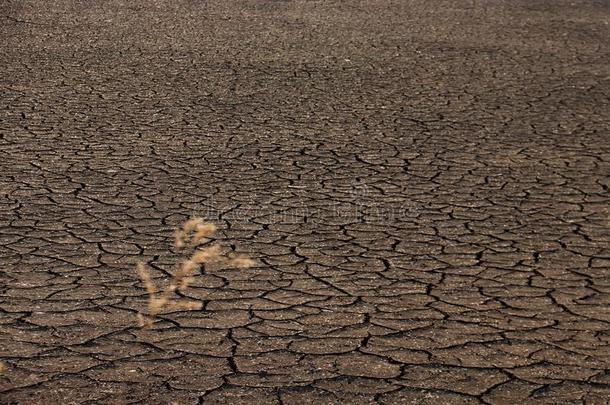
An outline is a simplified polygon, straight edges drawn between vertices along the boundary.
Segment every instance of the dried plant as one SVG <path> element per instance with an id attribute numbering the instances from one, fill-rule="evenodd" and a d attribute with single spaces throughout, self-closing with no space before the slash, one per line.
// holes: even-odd
<path id="1" fill-rule="evenodd" d="M 158 290 L 146 266 L 141 261 L 137 265 L 136 270 L 148 294 L 148 314 L 138 313 L 139 326 L 144 327 L 151 327 L 155 320 L 156 316 L 165 311 L 180 310 L 197 310 L 202 308 L 202 304 L 198 302 L 189 300 L 176 296 L 176 292 L 185 290 L 193 281 L 195 276 L 199 270 L 205 271 L 205 265 L 214 263 L 227 267 L 247 268 L 255 263 L 245 256 L 228 254 L 224 256 L 218 243 L 201 248 L 201 246 L 210 242 L 210 238 L 217 231 L 214 224 L 204 222 L 203 218 L 191 218 L 180 228 L 176 231 L 174 244 L 176 249 L 180 250 L 187 259 L 181 262 L 165 289 Z"/>

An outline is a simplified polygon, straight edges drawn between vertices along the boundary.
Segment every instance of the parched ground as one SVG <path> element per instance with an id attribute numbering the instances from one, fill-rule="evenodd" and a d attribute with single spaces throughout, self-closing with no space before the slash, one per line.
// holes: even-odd
<path id="1" fill-rule="evenodd" d="M 0 357 L 6 368 L 0 377 L 0 403 L 34 404 L 107 403 L 400 404 L 605 403 L 610 393 L 610 4 L 606 0 L 340 1 L 24 1 L 0 0 Z M 221 243 L 258 260 L 249 270 L 214 270 L 200 277 L 186 295 L 205 304 L 205 311 L 167 313 L 150 331 L 137 328 L 134 314 L 145 307 L 146 294 L 133 269 L 139 257 L 147 261 L 161 280 L 176 258 L 171 249 L 173 228 L 192 215 L 204 216 L 221 226 Z"/>

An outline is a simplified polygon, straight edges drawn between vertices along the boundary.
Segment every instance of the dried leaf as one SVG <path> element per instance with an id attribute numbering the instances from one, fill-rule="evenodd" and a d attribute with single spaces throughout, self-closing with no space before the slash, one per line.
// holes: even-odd
<path id="1" fill-rule="evenodd" d="M 196 245 L 208 239 L 204 239 L 210 236 L 213 235 L 216 230 L 216 225 L 209 223 L 204 223 L 198 225 L 195 231 L 195 233 L 192 239 L 192 243 Z"/>
<path id="2" fill-rule="evenodd" d="M 139 277 L 143 282 L 148 294 L 153 296 L 156 292 L 156 287 L 150 276 L 150 275 L 143 262 L 138 262 L 136 269 Z"/>
<path id="3" fill-rule="evenodd" d="M 255 264 L 254 260 L 251 259 L 245 256 L 238 256 L 234 258 L 233 258 L 228 261 L 228 265 L 233 267 L 242 268 L 247 268 L 251 267 Z"/>
<path id="4" fill-rule="evenodd" d="M 183 229 L 184 233 L 188 234 L 194 231 L 201 225 L 204 223 L 202 218 L 196 217 L 194 217 L 185 222 Z"/>
<path id="5" fill-rule="evenodd" d="M 199 264 L 216 262 L 220 260 L 220 245 L 213 245 L 209 247 L 195 252 L 191 259 L 192 261 Z"/>
<path id="6" fill-rule="evenodd" d="M 180 310 L 197 310 L 202 308 L 202 303 L 194 301 L 174 301 L 169 303 L 168 303 L 165 308 L 170 311 L 175 310 L 173 311 Z"/>

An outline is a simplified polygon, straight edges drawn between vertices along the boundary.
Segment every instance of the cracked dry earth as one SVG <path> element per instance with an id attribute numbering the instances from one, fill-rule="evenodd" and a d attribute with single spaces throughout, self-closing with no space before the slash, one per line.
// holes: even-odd
<path id="1" fill-rule="evenodd" d="M 610 155 L 608 95 L 610 91 L 610 7 L 607 1 L 210 1 L 0 1 L 0 88 L 0 357 L 6 368 L 0 377 L 1 404 L 134 403 L 331 404 L 607 403 L 610 393 Z M 172 231 L 191 215 L 203 215 L 220 226 L 220 242 L 257 260 L 254 269 L 209 270 L 184 295 L 204 303 L 204 310 L 164 314 L 153 329 L 138 329 L 135 314 L 146 306 L 146 293 L 133 268 L 142 257 L 160 281 L 173 266 Z"/>

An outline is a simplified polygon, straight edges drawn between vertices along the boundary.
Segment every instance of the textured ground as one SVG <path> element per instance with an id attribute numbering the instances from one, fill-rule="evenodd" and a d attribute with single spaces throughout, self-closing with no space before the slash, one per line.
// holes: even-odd
<path id="1" fill-rule="evenodd" d="M 0 403 L 254 403 L 258 404 L 481 403 L 604 403 L 610 394 L 610 108 L 610 4 L 606 1 L 223 1 L 0 1 L 0 357 L 7 368 L 0 378 Z M 256 269 L 216 271 L 201 277 L 187 295 L 204 303 L 206 311 L 169 313 L 153 331 L 135 328 L 135 313 L 145 305 L 145 294 L 132 266 L 142 256 L 160 277 L 172 267 L 172 229 L 193 213 L 213 219 L 223 228 L 222 237 L 259 261 Z"/>

